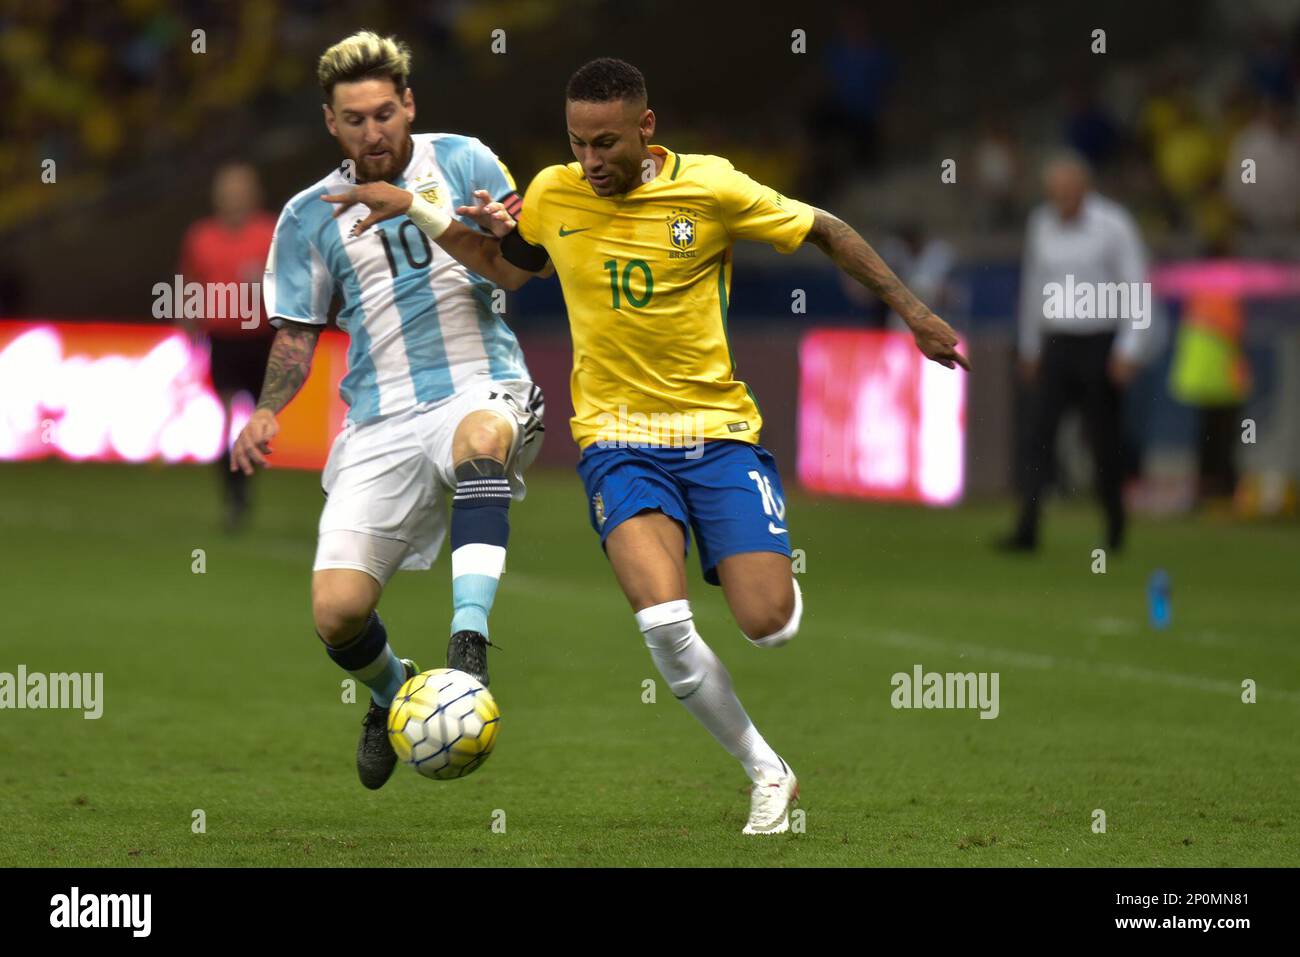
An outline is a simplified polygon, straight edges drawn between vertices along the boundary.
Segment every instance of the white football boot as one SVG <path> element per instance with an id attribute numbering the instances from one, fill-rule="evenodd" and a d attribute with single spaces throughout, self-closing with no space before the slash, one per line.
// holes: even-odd
<path id="1" fill-rule="evenodd" d="M 798 781 L 794 773 L 782 759 L 783 774 L 760 773 L 759 779 L 753 784 L 751 792 L 751 811 L 748 822 L 741 833 L 748 835 L 785 833 L 790 829 L 789 810 L 797 802 L 799 795 Z"/>

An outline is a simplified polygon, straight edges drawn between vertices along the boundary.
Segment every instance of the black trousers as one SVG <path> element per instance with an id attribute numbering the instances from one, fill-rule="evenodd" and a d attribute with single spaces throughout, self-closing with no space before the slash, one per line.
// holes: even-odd
<path id="1" fill-rule="evenodd" d="M 1238 405 L 1206 407 L 1198 411 L 1200 437 L 1198 459 L 1199 466 L 1198 499 L 1232 497 L 1237 483 L 1237 475 L 1234 458 L 1236 449 L 1240 447 L 1242 406 Z"/>
<path id="2" fill-rule="evenodd" d="M 1037 543 L 1041 500 L 1053 473 L 1057 432 L 1064 413 L 1076 403 L 1082 411 L 1085 431 L 1097 467 L 1096 490 L 1106 517 L 1107 544 L 1114 549 L 1122 546 L 1126 521 L 1122 498 L 1123 461 L 1122 394 L 1109 377 L 1107 368 L 1115 333 L 1076 335 L 1049 335 L 1044 340 L 1037 377 L 1036 406 L 1030 420 L 1020 514 L 1016 534 L 1022 540 Z"/>
<path id="3" fill-rule="evenodd" d="M 247 391 L 257 400 L 262 386 L 273 337 L 261 335 L 235 338 L 212 337 L 211 341 L 210 368 L 213 387 L 224 400 L 238 391 Z M 230 470 L 229 446 L 224 444 L 222 454 L 217 464 L 227 504 L 237 509 L 246 508 L 248 501 L 248 480 L 242 472 Z"/>

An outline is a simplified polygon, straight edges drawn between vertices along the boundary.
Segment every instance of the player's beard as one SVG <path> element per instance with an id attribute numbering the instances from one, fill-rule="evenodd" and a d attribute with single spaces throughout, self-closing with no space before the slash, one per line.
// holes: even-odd
<path id="1" fill-rule="evenodd" d="M 409 132 L 404 134 L 400 150 L 395 151 L 390 148 L 387 154 L 377 161 L 367 160 L 362 152 L 355 159 L 358 182 L 390 181 L 398 177 L 409 162 L 412 149 L 412 142 Z M 387 143 L 383 147 L 388 148 Z"/>
<path id="2" fill-rule="evenodd" d="M 603 187 L 598 187 L 594 181 L 589 180 L 593 190 L 597 195 L 602 196 L 620 195 L 628 192 L 636 186 L 640 167 L 635 162 L 629 167 L 607 163 L 605 173 L 609 178 Z"/>

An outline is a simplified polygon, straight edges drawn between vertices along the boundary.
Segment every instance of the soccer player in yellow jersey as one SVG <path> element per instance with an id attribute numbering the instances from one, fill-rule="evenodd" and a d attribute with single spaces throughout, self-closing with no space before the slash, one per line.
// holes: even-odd
<path id="1" fill-rule="evenodd" d="M 799 630 L 803 599 L 791 573 L 786 507 L 775 461 L 758 443 L 763 419 L 750 389 L 737 378 L 727 339 L 728 298 L 734 240 L 760 240 L 787 254 L 808 241 L 822 249 L 838 267 L 874 291 L 907 321 L 923 354 L 949 368 L 968 367 L 953 330 L 912 295 L 856 232 L 837 218 L 758 184 L 718 156 L 678 154 L 652 142 L 656 121 L 641 73 L 623 60 L 598 59 L 577 70 L 567 86 L 566 119 L 575 163 L 542 169 L 527 190 L 517 221 L 486 193 L 476 193 L 480 205 L 457 209 L 493 233 L 482 235 L 458 224 L 440 231 L 440 243 L 470 269 L 510 289 L 536 274 L 558 273 L 568 310 L 574 349 L 572 426 L 592 521 L 657 667 L 678 699 L 742 765 L 754 784 L 746 834 L 785 832 L 799 787 L 793 771 L 760 735 L 736 696 L 727 669 L 696 631 L 687 597 L 685 562 L 689 530 L 693 530 L 706 582 L 720 585 L 739 627 L 750 642 L 765 649 L 785 645 Z M 407 212 L 420 224 L 419 200 L 386 184 L 370 184 L 349 197 L 370 209 L 357 228 Z"/>

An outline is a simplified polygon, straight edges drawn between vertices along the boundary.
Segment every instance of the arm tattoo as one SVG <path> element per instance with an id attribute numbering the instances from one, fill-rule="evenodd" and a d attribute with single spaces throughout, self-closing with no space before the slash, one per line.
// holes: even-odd
<path id="1" fill-rule="evenodd" d="M 865 240 L 850 226 L 833 215 L 818 209 L 807 239 L 816 245 L 842 270 L 864 285 L 898 313 L 908 323 L 927 315 L 930 311 L 900 280 Z"/>
<path id="2" fill-rule="evenodd" d="M 266 373 L 257 409 L 266 409 L 276 414 L 286 406 L 298 391 L 309 374 L 313 354 L 322 328 L 300 324 L 286 323 L 276 334 L 268 361 Z"/>

